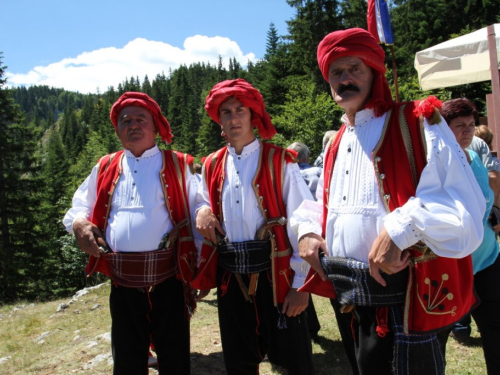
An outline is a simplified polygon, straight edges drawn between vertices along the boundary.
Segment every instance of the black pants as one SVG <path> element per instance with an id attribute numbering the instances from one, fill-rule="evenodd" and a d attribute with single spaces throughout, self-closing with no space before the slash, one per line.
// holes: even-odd
<path id="1" fill-rule="evenodd" d="M 334 309 L 343 345 L 354 375 L 379 375 L 388 375 L 393 373 L 393 365 L 394 335 L 390 330 L 383 339 L 376 332 L 377 324 L 375 307 L 356 307 L 356 311 L 360 318 L 359 321 L 355 319 L 352 313 L 340 313 L 341 305 L 335 300 L 330 300 Z"/>
<path id="2" fill-rule="evenodd" d="M 312 347 L 305 314 L 290 318 L 281 313 L 281 309 L 274 306 L 271 278 L 270 272 L 260 272 L 256 295 L 252 299 L 252 303 L 245 301 L 235 276 L 219 267 L 218 274 L 218 289 L 217 293 L 219 320 L 225 366 L 228 375 L 255 375 L 259 373 L 259 365 L 266 354 L 271 362 L 286 369 L 290 375 L 310 375 L 315 373 L 312 361 Z M 241 275 L 244 282 L 248 285 L 248 279 L 247 275 Z M 280 321 L 286 328 L 277 328 Z"/>
<path id="3" fill-rule="evenodd" d="M 488 374 L 500 374 L 500 256 L 498 256 L 495 262 L 490 266 L 479 272 L 474 275 L 474 286 L 480 300 L 480 304 L 471 313 L 472 317 L 476 323 L 482 339 L 483 348 Z M 453 327 L 450 328 L 437 334 L 444 354 L 448 337 Z"/>
<path id="4" fill-rule="evenodd" d="M 307 319 L 310 335 L 313 340 L 317 340 L 318 338 L 318 332 L 320 331 L 321 327 L 313 301 L 312 296 L 310 293 L 307 309 L 306 307 L 305 313 L 307 318 Z"/>
<path id="5" fill-rule="evenodd" d="M 173 277 L 157 285 L 151 293 L 145 289 L 137 289 L 111 285 L 110 307 L 112 322 L 111 334 L 114 365 L 113 375 L 148 375 L 148 353 L 151 340 L 153 341 L 158 360 L 159 374 L 190 374 L 190 334 L 189 323 L 184 317 L 184 301 L 183 286 L 180 281 Z"/>

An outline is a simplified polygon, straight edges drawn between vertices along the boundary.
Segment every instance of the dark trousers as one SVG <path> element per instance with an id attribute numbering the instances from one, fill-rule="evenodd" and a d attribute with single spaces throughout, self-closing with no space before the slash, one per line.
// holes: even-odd
<path id="1" fill-rule="evenodd" d="M 320 331 L 321 327 L 313 301 L 312 296 L 310 293 L 307 309 L 306 307 L 305 313 L 307 318 L 307 319 L 310 335 L 313 340 L 317 340 L 318 338 L 318 332 Z"/>
<path id="2" fill-rule="evenodd" d="M 393 373 L 393 365 L 394 335 L 391 330 L 383 338 L 378 335 L 376 329 L 378 324 L 376 318 L 376 307 L 355 307 L 360 320 L 354 318 L 353 313 L 340 313 L 341 305 L 335 300 L 330 300 L 334 310 L 345 351 L 354 375 L 363 375 L 367 374 L 372 375 L 387 375 Z"/>
<path id="3" fill-rule="evenodd" d="M 500 256 L 498 256 L 495 262 L 490 266 L 479 272 L 474 275 L 474 286 L 477 294 L 480 300 L 480 304 L 471 313 L 472 317 L 476 323 L 481 336 L 483 348 L 488 374 L 500 374 Z M 453 327 L 439 333 L 438 337 L 440 341 L 443 353 L 445 353 L 448 337 Z"/>
<path id="4" fill-rule="evenodd" d="M 112 322 L 111 334 L 114 365 L 113 375 L 148 375 L 148 354 L 151 340 L 154 344 L 158 360 L 159 374 L 190 374 L 190 334 L 189 323 L 184 317 L 184 295 L 182 283 L 174 277 L 157 285 L 151 293 L 146 289 L 137 289 L 111 285 L 110 307 Z"/>
<path id="5" fill-rule="evenodd" d="M 218 288 L 217 293 L 219 320 L 225 366 L 228 375 L 255 375 L 259 373 L 259 365 L 266 354 L 271 362 L 286 369 L 290 375 L 306 375 L 315 374 L 312 359 L 312 347 L 305 314 L 290 318 L 281 313 L 281 306 L 275 307 L 273 303 L 273 293 L 270 272 L 260 272 L 256 295 L 252 297 L 251 303 L 245 300 L 236 278 L 229 272 L 219 268 L 218 273 Z M 249 278 L 245 275 L 241 275 L 244 282 L 248 285 Z"/>

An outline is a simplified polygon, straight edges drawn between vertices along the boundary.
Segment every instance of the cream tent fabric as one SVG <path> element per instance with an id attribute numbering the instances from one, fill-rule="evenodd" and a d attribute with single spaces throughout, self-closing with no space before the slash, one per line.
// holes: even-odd
<path id="1" fill-rule="evenodd" d="M 468 34 L 455 38 L 416 53 L 414 65 L 418 73 L 419 81 L 420 85 L 423 90 L 427 90 L 476 82 L 491 80 L 490 65 L 490 59 L 488 47 L 488 42 L 487 27 Z M 500 24 L 494 24 L 498 61 L 500 61 Z"/>

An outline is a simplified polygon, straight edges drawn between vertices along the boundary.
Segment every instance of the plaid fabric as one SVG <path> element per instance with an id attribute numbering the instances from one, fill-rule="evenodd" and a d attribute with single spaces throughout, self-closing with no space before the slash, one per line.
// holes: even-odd
<path id="1" fill-rule="evenodd" d="M 262 241 L 258 240 L 251 241 L 228 243 L 218 246 L 219 260 L 222 267 L 230 272 L 242 274 L 249 273 L 256 273 L 271 269 L 271 244 L 269 240 Z"/>
<path id="2" fill-rule="evenodd" d="M 323 256 L 320 260 L 323 268 L 328 279 L 333 283 L 339 303 L 346 305 L 371 306 L 388 306 L 396 304 L 403 304 L 405 297 L 408 278 L 408 270 L 406 269 L 400 272 L 390 275 L 382 273 L 382 276 L 388 285 L 384 287 L 380 284 L 369 274 L 369 264 L 349 258 Z"/>
<path id="3" fill-rule="evenodd" d="M 135 288 L 142 288 L 156 285 L 178 273 L 175 260 L 175 247 L 171 248 L 153 251 L 128 253 L 124 252 L 108 253 L 102 255 L 107 261 L 111 275 L 111 279 L 118 284 L 126 287 Z"/>
<path id="4" fill-rule="evenodd" d="M 405 334 L 403 330 L 403 305 L 389 307 L 389 315 L 390 313 L 389 325 L 394 334 L 394 348 L 393 375 L 427 374 L 426 375 L 445 375 L 445 361 L 436 334 L 427 334 L 423 335 Z"/>

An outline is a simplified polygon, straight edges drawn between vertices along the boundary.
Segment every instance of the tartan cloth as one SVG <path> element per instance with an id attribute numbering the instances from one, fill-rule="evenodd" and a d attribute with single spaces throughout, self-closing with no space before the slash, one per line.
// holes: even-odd
<path id="1" fill-rule="evenodd" d="M 112 280 L 122 286 L 133 288 L 140 288 L 153 286 L 158 284 L 173 276 L 177 273 L 177 268 L 175 258 L 175 247 L 170 248 L 145 252 L 121 252 L 107 253 L 100 255 L 105 258 L 108 264 Z"/>
<path id="2" fill-rule="evenodd" d="M 388 285 L 384 287 L 369 275 L 369 264 L 348 258 L 322 256 L 320 260 L 326 275 L 333 284 L 337 295 L 338 302 L 343 305 L 371 306 L 381 308 L 388 308 L 390 316 L 388 324 L 394 335 L 393 375 L 425 374 L 430 375 L 444 375 L 444 360 L 436 334 L 405 334 L 403 328 L 403 309 L 408 277 L 408 269 L 391 275 L 380 273 Z"/>
<path id="3" fill-rule="evenodd" d="M 381 272 L 381 275 L 387 283 L 385 287 L 379 284 L 369 273 L 369 266 L 367 263 L 358 261 L 351 258 L 333 257 L 322 256 L 320 259 L 322 266 L 328 279 L 333 283 L 339 303 L 343 305 L 374 306 L 386 306 L 398 304 L 402 304 L 405 299 L 408 276 L 408 268 L 400 272 L 390 275 Z"/>
<path id="4" fill-rule="evenodd" d="M 411 375 L 415 374 L 436 375 L 445 375 L 445 360 L 441 350 L 439 341 L 436 333 L 419 335 L 415 334 L 405 334 L 403 328 L 403 304 L 395 306 L 389 306 L 389 312 L 390 316 L 389 321 L 389 325 L 394 334 L 394 348 L 393 371 L 393 375 Z"/>
<path id="5" fill-rule="evenodd" d="M 268 240 L 255 240 L 251 241 L 225 243 L 218 246 L 219 260 L 221 266 L 228 271 L 241 274 L 250 273 L 256 273 L 271 269 L 272 265 L 271 260 L 271 242 Z"/>

